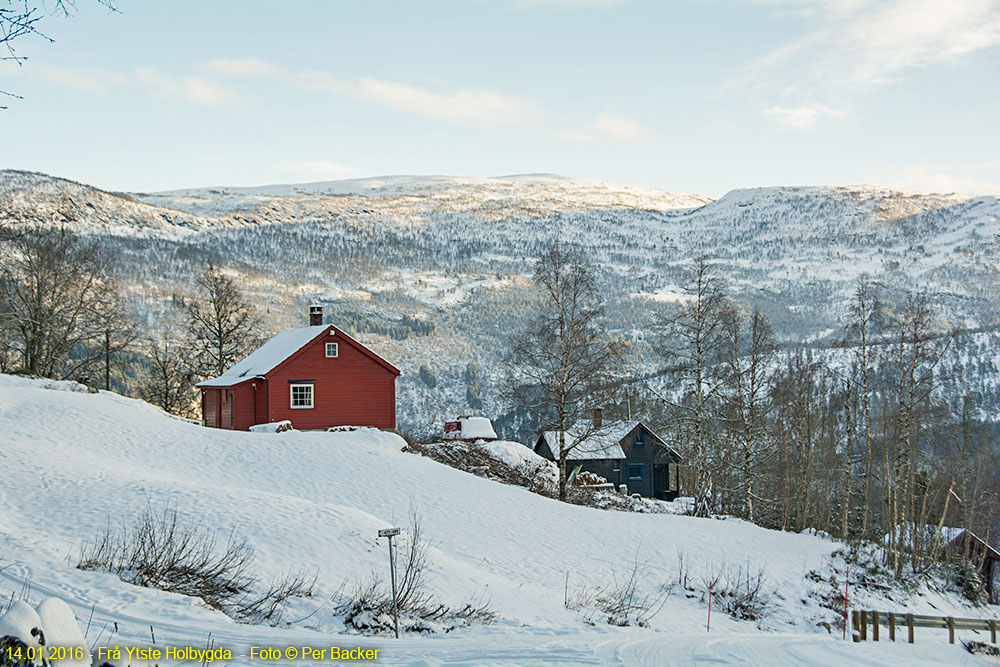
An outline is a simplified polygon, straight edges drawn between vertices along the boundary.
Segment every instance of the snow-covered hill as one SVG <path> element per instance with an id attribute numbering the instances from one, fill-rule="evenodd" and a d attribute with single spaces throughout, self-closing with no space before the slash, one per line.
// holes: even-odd
<path id="1" fill-rule="evenodd" d="M 867 271 L 890 305 L 914 291 L 926 293 L 941 326 L 995 329 L 1000 318 L 1000 200 L 995 196 L 915 194 L 874 187 L 782 187 L 735 190 L 718 199 L 549 175 L 484 178 L 401 176 L 297 185 L 204 188 L 151 194 L 116 195 L 61 179 L 19 171 L 0 171 L 0 207 L 46 224 L 68 224 L 118 254 L 117 275 L 154 333 L 180 320 L 179 304 L 193 296 L 192 279 L 211 263 L 231 272 L 266 316 L 267 334 L 301 325 L 309 302 L 320 300 L 331 319 L 404 370 L 399 382 L 401 426 L 422 436 L 439 431 L 443 419 L 482 410 L 496 418 L 510 408 L 495 401 L 500 357 L 509 334 L 522 328 L 534 304 L 528 279 L 536 256 L 554 239 L 579 250 L 594 262 L 608 306 L 609 328 L 630 341 L 633 365 L 642 373 L 655 373 L 655 315 L 678 301 L 686 273 L 697 256 L 712 257 L 738 302 L 763 308 L 782 342 L 824 344 L 838 339 L 856 276 Z"/>
<path id="2" fill-rule="evenodd" d="M 843 562 L 831 555 L 838 545 L 820 537 L 768 531 L 740 521 L 608 512 L 565 504 L 458 471 L 403 451 L 399 437 L 381 432 L 256 434 L 209 430 L 170 417 L 141 402 L 107 393 L 88 393 L 78 385 L 0 376 L 0 599 L 62 597 L 74 611 L 90 643 L 149 644 L 151 627 L 159 646 L 205 645 L 209 636 L 238 656 L 250 646 L 368 646 L 382 649 L 378 660 L 387 664 L 691 664 L 702 661 L 724 664 L 989 664 L 945 643 L 946 633 L 921 632 L 918 645 L 856 645 L 823 627 L 837 622 L 838 612 L 820 604 L 829 576 L 842 571 Z M 74 569 L 81 545 L 121 520 L 129 521 L 146 506 L 176 509 L 180 517 L 221 532 L 247 538 L 254 547 L 259 575 L 264 579 L 303 569 L 317 573 L 316 593 L 278 628 L 239 625 L 195 599 L 127 585 L 111 575 Z M 394 639 L 347 637 L 328 600 L 344 580 L 386 570 L 386 545 L 375 536 L 379 528 L 403 524 L 410 512 L 418 513 L 431 548 L 430 588 L 446 602 L 457 603 L 477 594 L 487 597 L 500 620 L 494 625 L 459 629 L 447 635 Z M 626 576 L 636 561 L 642 569 L 642 590 L 652 592 L 678 578 L 681 558 L 690 576 L 689 589 L 675 588 L 646 629 L 586 625 L 580 612 L 564 608 L 565 591 L 604 585 Z M 702 582 L 721 567 L 744 565 L 765 571 L 767 586 L 776 588 L 774 612 L 757 624 L 735 621 L 716 611 L 708 635 Z M 861 591 L 856 603 L 865 607 L 972 615 L 949 595 L 926 591 L 890 599 Z"/>

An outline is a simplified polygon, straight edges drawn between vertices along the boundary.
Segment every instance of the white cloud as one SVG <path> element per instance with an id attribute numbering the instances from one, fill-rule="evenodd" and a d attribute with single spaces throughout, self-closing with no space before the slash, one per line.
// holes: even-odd
<path id="1" fill-rule="evenodd" d="M 556 133 L 557 138 L 568 143 L 585 144 L 591 144 L 597 142 L 597 137 L 591 132 L 572 130 L 562 130 Z"/>
<path id="2" fill-rule="evenodd" d="M 617 5 L 624 4 L 628 0 L 513 0 L 514 5 L 531 8 L 536 7 L 565 7 L 569 8 L 602 7 L 612 7 Z"/>
<path id="3" fill-rule="evenodd" d="M 790 110 L 811 106 L 802 104 L 802 99 L 820 100 L 840 108 L 872 88 L 898 81 L 909 69 L 956 61 L 966 55 L 1000 45 L 1000 0 L 888 0 L 881 2 L 866 0 L 756 0 L 755 4 L 762 4 L 778 11 L 799 11 L 814 28 L 777 46 L 745 69 L 729 87 L 752 90 L 778 104 L 775 108 Z M 801 113 L 796 117 L 804 122 L 809 114 Z"/>
<path id="4" fill-rule="evenodd" d="M 647 129 L 623 117 L 601 114 L 593 125 L 593 129 L 598 132 L 621 142 L 630 143 L 634 143 L 640 140 L 650 133 Z"/>
<path id="5" fill-rule="evenodd" d="M 871 174 L 868 180 L 876 184 L 911 191 L 937 193 L 986 194 L 1000 194 L 1000 172 L 996 169 L 997 165 L 992 163 L 984 165 L 993 169 L 993 178 L 982 169 L 983 165 L 971 165 L 951 171 L 928 165 L 909 165 L 877 171 Z"/>
<path id="6" fill-rule="evenodd" d="M 605 114 L 600 114 L 594 122 L 584 129 L 580 130 L 566 129 L 556 133 L 557 138 L 568 143 L 589 144 L 605 141 L 612 141 L 622 143 L 635 143 L 651 135 L 650 130 L 624 117 Z"/>
<path id="7" fill-rule="evenodd" d="M 205 78 L 196 76 L 174 77 L 166 75 L 155 69 L 147 67 L 136 68 L 131 74 L 101 70 L 83 70 L 55 67 L 43 64 L 31 65 L 30 74 L 62 87 L 93 93 L 103 93 L 114 87 L 123 88 L 136 88 L 157 99 L 164 100 L 179 100 L 203 106 L 219 106 L 238 101 L 240 96 L 229 87 Z"/>
<path id="8" fill-rule="evenodd" d="M 206 68 L 211 72 L 222 76 L 236 78 L 251 78 L 273 76 L 281 76 L 285 74 L 281 68 L 274 64 L 263 60 L 252 58 L 245 59 L 219 59 L 209 62 Z"/>
<path id="9" fill-rule="evenodd" d="M 795 128 L 809 128 L 814 126 L 818 118 L 825 116 L 830 117 L 842 117 L 846 115 L 843 111 L 817 104 L 792 107 L 773 106 L 763 111 L 766 115 L 775 117 L 778 121 L 787 126 Z"/>
<path id="10" fill-rule="evenodd" d="M 182 100 L 202 106 L 219 106 L 239 101 L 239 95 L 231 89 L 215 82 L 202 78 L 193 76 L 181 77 L 173 77 L 165 75 L 151 68 L 144 68 L 135 69 L 135 79 L 138 85 L 155 98 L 165 100 Z"/>
<path id="11" fill-rule="evenodd" d="M 217 60 L 208 64 L 209 71 L 232 78 L 252 78 L 275 77 L 306 92 L 325 93 L 359 99 L 387 107 L 439 120 L 474 126 L 527 126 L 539 122 L 541 113 L 534 103 L 525 99 L 488 90 L 459 90 L 440 92 L 406 83 L 369 78 L 354 80 L 343 79 L 327 71 L 305 71 L 290 73 L 271 63 L 255 59 L 239 60 Z"/>
<path id="12" fill-rule="evenodd" d="M 333 180 L 347 178 L 360 174 L 357 170 L 340 164 L 325 160 L 281 160 L 274 165 L 280 170 L 301 179 L 314 180 Z"/>
<path id="13" fill-rule="evenodd" d="M 891 79 L 906 67 L 922 66 L 953 59 L 1000 43 L 1000 4 L 994 0 L 898 0 L 877 8 L 852 14 L 841 30 L 832 34 L 832 41 L 844 50 L 844 57 L 827 57 L 822 62 L 823 68 L 832 73 L 844 65 L 848 66 L 842 75 L 848 82 L 860 85 L 879 84 Z"/>
<path id="14" fill-rule="evenodd" d="M 533 104 L 525 100 L 486 90 L 462 90 L 446 93 L 440 93 L 403 83 L 366 78 L 350 86 L 361 97 L 397 109 L 420 114 L 428 117 L 473 125 L 526 125 L 532 123 L 536 115 Z"/>
<path id="15" fill-rule="evenodd" d="M 95 70 L 80 70 L 59 68 L 41 64 L 32 66 L 31 74 L 66 88 L 71 88 L 87 92 L 103 92 L 114 86 L 119 86 L 127 83 L 127 77 L 118 73 Z"/>

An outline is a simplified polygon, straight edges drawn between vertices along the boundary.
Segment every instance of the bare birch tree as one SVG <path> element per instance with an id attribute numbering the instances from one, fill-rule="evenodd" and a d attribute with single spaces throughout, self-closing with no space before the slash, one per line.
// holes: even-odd
<path id="1" fill-rule="evenodd" d="M 593 433 L 592 427 L 568 436 L 571 426 L 610 399 L 620 379 L 618 374 L 625 345 L 623 340 L 608 335 L 602 322 L 603 304 L 592 272 L 579 255 L 568 252 L 557 244 L 549 247 L 536 263 L 534 281 L 544 297 L 541 311 L 524 332 L 512 338 L 506 360 L 507 373 L 513 398 L 557 433 L 559 451 L 552 453 L 557 457 L 559 472 L 559 497 L 564 501 L 567 496 L 567 462 L 569 455 Z"/>
<path id="2" fill-rule="evenodd" d="M 3 333 L 2 343 L 11 359 L 20 359 L 20 369 L 30 373 L 50 377 L 73 377 L 99 360 L 125 349 L 135 337 L 135 326 L 115 286 L 108 276 L 109 259 L 93 244 L 82 240 L 66 227 L 20 227 L 18 236 L 7 242 L 0 266 L 0 316 Z"/>
<path id="3" fill-rule="evenodd" d="M 891 534 L 901 533 L 907 526 L 913 527 L 918 517 L 917 496 L 917 476 L 920 460 L 920 439 L 932 394 L 938 386 L 936 369 L 948 346 L 948 339 L 943 339 L 935 326 L 933 315 L 923 296 L 908 298 L 896 320 L 897 339 L 894 350 L 896 378 L 894 392 L 897 405 L 895 437 L 890 444 L 894 449 L 889 499 L 893 528 Z M 896 577 L 902 573 L 901 547 L 909 548 L 914 563 L 923 546 L 919 543 L 923 532 L 912 529 L 911 543 L 905 545 L 891 539 L 888 555 Z"/>
<path id="4" fill-rule="evenodd" d="M 165 411 L 187 417 L 194 416 L 195 412 L 191 407 L 195 405 L 192 378 L 193 370 L 189 363 L 191 356 L 189 348 L 185 343 L 174 338 L 168 338 L 164 340 L 148 340 L 145 345 L 145 351 L 148 363 L 148 369 L 139 388 L 140 396 L 145 400 L 158 406 Z"/>
<path id="5" fill-rule="evenodd" d="M 776 348 L 770 323 L 761 311 L 755 307 L 748 316 L 735 307 L 726 309 L 723 319 L 723 328 L 726 339 L 725 372 L 723 419 L 727 429 L 732 435 L 733 453 L 725 463 L 735 471 L 741 488 L 742 514 L 747 520 L 754 521 L 754 500 L 758 497 L 755 485 L 761 467 L 773 456 L 774 450 L 765 429 L 770 407 L 769 396 L 770 390 L 769 375 Z"/>
<path id="6" fill-rule="evenodd" d="M 856 394 L 860 404 L 852 426 L 857 425 L 860 431 L 864 449 L 863 462 L 864 473 L 861 526 L 861 536 L 872 537 L 872 512 L 874 504 L 874 467 L 875 457 L 872 424 L 872 398 L 876 357 L 876 346 L 882 334 L 882 303 L 867 274 L 858 279 L 849 312 L 850 316 L 844 341 L 854 359 L 851 387 Z"/>
<path id="7" fill-rule="evenodd" d="M 674 315 L 660 320 L 667 338 L 661 351 L 667 363 L 667 372 L 679 377 L 683 394 L 679 401 L 663 397 L 673 410 L 674 418 L 687 445 L 688 484 L 696 500 L 696 514 L 707 515 L 710 511 L 713 470 L 718 463 L 710 450 L 712 432 L 715 421 L 721 381 L 715 371 L 725 339 L 722 328 L 723 317 L 728 301 L 725 296 L 723 282 L 705 257 L 697 259 L 685 287 L 688 298 Z"/>
<path id="8" fill-rule="evenodd" d="M 204 298 L 204 302 L 193 299 L 186 306 L 188 332 L 191 336 L 194 349 L 193 367 L 202 375 L 219 376 L 256 347 L 260 341 L 259 319 L 253 307 L 232 279 L 216 268 L 211 266 L 195 280 Z"/>

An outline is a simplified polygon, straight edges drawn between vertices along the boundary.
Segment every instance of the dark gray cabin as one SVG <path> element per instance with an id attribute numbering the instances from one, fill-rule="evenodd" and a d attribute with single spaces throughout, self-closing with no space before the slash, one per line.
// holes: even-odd
<path id="1" fill-rule="evenodd" d="M 626 484 L 629 492 L 663 500 L 672 500 L 678 496 L 678 475 L 679 455 L 660 438 L 640 421 L 612 421 L 600 423 L 596 427 L 590 419 L 576 423 L 567 430 L 566 439 L 567 447 L 579 437 L 585 438 L 568 453 L 567 462 L 569 470 L 580 464 L 582 471 L 588 471 L 605 478 L 617 488 L 622 484 Z M 536 453 L 552 461 L 558 461 L 558 431 L 545 431 L 539 437 L 533 449 Z"/>

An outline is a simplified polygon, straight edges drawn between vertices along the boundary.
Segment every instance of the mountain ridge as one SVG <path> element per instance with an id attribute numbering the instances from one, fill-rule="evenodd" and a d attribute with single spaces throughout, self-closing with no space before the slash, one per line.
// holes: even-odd
<path id="1" fill-rule="evenodd" d="M 737 303 L 763 309 L 783 344 L 829 345 L 838 339 L 857 277 L 867 273 L 891 308 L 914 293 L 925 293 L 943 328 L 990 329 L 1000 321 L 1000 199 L 994 196 L 923 195 L 870 186 L 791 186 L 734 190 L 715 201 L 696 201 L 685 195 L 562 177 L 471 179 L 367 181 L 374 189 L 352 194 L 297 192 L 286 194 L 189 190 L 147 195 L 118 195 L 67 180 L 30 173 L 0 171 L 0 204 L 13 218 L 71 227 L 117 255 L 116 276 L 141 314 L 156 330 L 177 327 L 184 318 L 177 304 L 196 296 L 193 280 L 209 263 L 231 273 L 265 316 L 265 334 L 299 326 L 310 301 L 322 302 L 330 318 L 404 371 L 400 386 L 401 422 L 418 432 L 429 432 L 445 416 L 504 409 L 490 394 L 501 383 L 499 359 L 507 336 L 527 324 L 538 303 L 529 281 L 534 260 L 555 240 L 584 254 L 593 265 L 607 306 L 609 329 L 625 337 L 641 372 L 651 372 L 657 362 L 652 343 L 658 316 L 676 307 L 694 259 L 709 256 Z"/>

